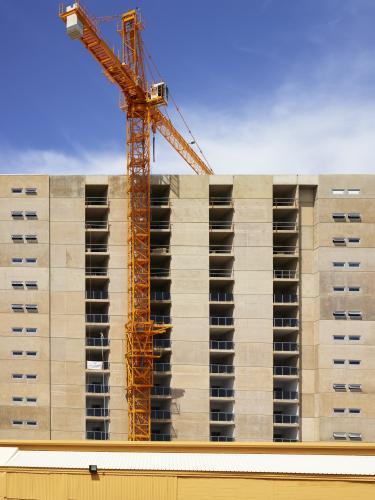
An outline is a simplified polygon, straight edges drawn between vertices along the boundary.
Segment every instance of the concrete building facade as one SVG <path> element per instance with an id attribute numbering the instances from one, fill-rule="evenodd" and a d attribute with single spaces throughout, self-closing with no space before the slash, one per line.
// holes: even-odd
<path id="1" fill-rule="evenodd" d="M 167 327 L 165 335 L 155 337 L 154 387 L 152 391 L 152 431 L 154 440 L 217 441 L 375 441 L 375 315 L 373 305 L 375 290 L 375 175 L 279 176 L 188 176 L 154 176 L 152 182 L 151 265 L 151 296 L 152 320 Z M 126 178 L 122 176 L 2 176 L 0 180 L 0 355 L 3 368 L 0 377 L 0 439 L 77 439 L 122 440 L 127 438 L 124 335 L 127 304 L 127 265 Z"/>

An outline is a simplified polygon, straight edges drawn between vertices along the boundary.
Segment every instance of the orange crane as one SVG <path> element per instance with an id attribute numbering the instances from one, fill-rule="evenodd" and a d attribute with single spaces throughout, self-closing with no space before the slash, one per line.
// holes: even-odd
<path id="1" fill-rule="evenodd" d="M 61 4 L 59 14 L 66 26 L 68 35 L 73 39 L 79 39 L 101 66 L 105 75 L 110 81 L 118 86 L 123 96 L 123 104 L 120 108 L 127 112 L 127 157 L 128 229 L 128 320 L 126 326 L 126 356 L 128 419 L 128 438 L 132 441 L 151 440 L 151 390 L 153 383 L 153 335 L 165 332 L 165 328 L 155 325 L 150 318 L 150 132 L 158 130 L 197 174 L 213 174 L 212 170 L 190 146 L 174 127 L 172 123 L 162 112 L 160 107 L 168 104 L 168 90 L 165 81 L 149 84 L 146 79 L 144 60 L 144 50 L 141 34 L 143 27 L 137 11 L 132 9 L 121 16 L 122 54 L 120 58 L 102 38 L 95 18 L 90 17 L 78 0 L 70 6 Z"/>

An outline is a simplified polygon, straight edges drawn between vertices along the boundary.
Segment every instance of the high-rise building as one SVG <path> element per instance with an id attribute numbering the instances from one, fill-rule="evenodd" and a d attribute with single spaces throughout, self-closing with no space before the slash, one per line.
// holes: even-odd
<path id="1" fill-rule="evenodd" d="M 375 440 L 375 175 L 271 176 L 265 175 L 181 176 L 153 176 L 152 181 L 151 265 L 152 320 L 167 327 L 165 335 L 155 337 L 154 387 L 152 391 L 152 431 L 154 440 L 264 441 Z M 28 439 L 127 439 L 127 427 L 124 337 L 127 306 L 127 216 L 126 179 L 122 176 L 75 176 L 3 175 L 0 179 L 0 355 L 2 368 L 0 378 L 0 438 Z"/>

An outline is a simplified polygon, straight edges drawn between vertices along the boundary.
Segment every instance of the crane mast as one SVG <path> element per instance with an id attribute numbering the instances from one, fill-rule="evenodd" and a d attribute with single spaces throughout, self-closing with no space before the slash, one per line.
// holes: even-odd
<path id="1" fill-rule="evenodd" d="M 153 383 L 153 335 L 165 332 L 165 327 L 153 324 L 150 314 L 150 132 L 157 129 L 197 174 L 213 174 L 212 170 L 195 152 L 177 131 L 170 120 L 161 112 L 160 107 L 167 104 L 166 87 L 163 81 L 149 87 L 145 76 L 144 55 L 141 34 L 142 26 L 136 10 L 132 10 L 122 15 L 121 22 L 122 50 L 122 61 L 102 38 L 95 22 L 86 12 L 79 1 L 70 6 L 60 5 L 60 17 L 66 25 L 67 31 L 71 38 L 80 40 L 101 66 L 108 79 L 119 87 L 124 97 L 124 104 L 122 108 L 127 114 L 126 140 L 127 144 L 128 246 L 128 317 L 126 327 L 126 365 L 128 416 L 128 438 L 132 441 L 151 440 L 151 390 Z"/>

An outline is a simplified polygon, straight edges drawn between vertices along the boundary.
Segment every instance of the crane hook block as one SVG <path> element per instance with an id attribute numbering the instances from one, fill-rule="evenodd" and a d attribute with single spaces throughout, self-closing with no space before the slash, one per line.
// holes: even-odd
<path id="1" fill-rule="evenodd" d="M 76 13 L 72 12 L 72 14 L 68 15 L 66 19 L 66 27 L 68 36 L 72 39 L 77 39 L 82 38 L 83 34 L 83 25 Z M 72 4 L 74 5 L 72 6 L 67 7 L 67 13 L 68 11 L 73 9 L 76 4 Z"/>

